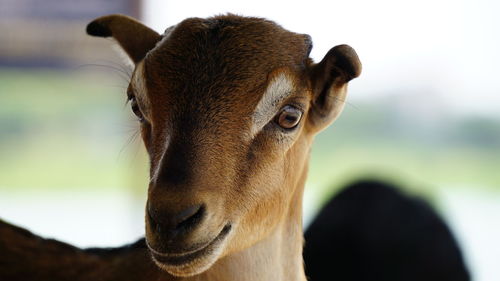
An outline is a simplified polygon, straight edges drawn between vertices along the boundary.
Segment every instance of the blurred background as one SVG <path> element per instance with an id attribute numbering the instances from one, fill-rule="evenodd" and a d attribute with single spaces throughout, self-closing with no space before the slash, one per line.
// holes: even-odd
<path id="1" fill-rule="evenodd" d="M 314 44 L 311 56 L 318 62 L 332 46 L 345 43 L 355 48 L 363 63 L 363 76 L 351 82 L 348 101 L 343 114 L 335 124 L 318 136 L 313 151 L 305 203 L 305 221 L 306 225 L 324 202 L 344 185 L 358 178 L 373 177 L 392 181 L 402 186 L 407 192 L 423 196 L 431 202 L 449 223 L 461 245 L 474 279 L 478 281 L 499 280 L 500 238 L 500 85 L 497 81 L 500 51 L 500 2 L 484 0 L 402 1 L 261 1 L 243 2 L 223 0 L 203 1 L 127 0 L 0 0 L 0 218 L 27 228 L 41 235 L 58 239 L 80 246 L 116 246 L 133 241 L 143 234 L 143 213 L 147 184 L 147 161 L 137 130 L 137 125 L 127 105 L 125 91 L 130 70 L 113 48 L 113 41 L 85 36 L 85 25 L 95 17 L 112 13 L 123 13 L 139 18 L 159 32 L 188 17 L 205 17 L 228 12 L 269 18 L 295 32 L 311 34 Z"/>

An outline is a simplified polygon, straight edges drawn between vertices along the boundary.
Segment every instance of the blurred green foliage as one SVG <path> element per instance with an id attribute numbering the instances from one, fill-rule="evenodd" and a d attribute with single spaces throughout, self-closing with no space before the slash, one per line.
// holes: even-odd
<path id="1" fill-rule="evenodd" d="M 389 101 L 380 102 L 369 102 L 346 106 L 343 114 L 331 127 L 317 137 L 316 144 L 313 149 L 310 175 L 309 179 L 322 189 L 323 193 L 331 192 L 349 181 L 364 177 L 373 177 L 396 182 L 417 192 L 431 194 L 435 188 L 476 188 L 500 190 L 500 127 L 500 120 L 471 116 L 456 116 L 446 115 L 430 120 L 412 112 L 404 114 Z"/>
<path id="2" fill-rule="evenodd" d="M 97 75 L 87 75 L 88 70 L 50 71 L 22 71 L 2 70 L 0 74 L 0 188 L 17 188 L 22 189 L 37 188 L 117 188 L 130 185 L 131 178 L 142 177 L 145 173 L 146 168 L 142 161 L 141 155 L 138 151 L 140 142 L 131 140 L 138 131 L 125 104 L 125 81 L 98 70 Z"/>

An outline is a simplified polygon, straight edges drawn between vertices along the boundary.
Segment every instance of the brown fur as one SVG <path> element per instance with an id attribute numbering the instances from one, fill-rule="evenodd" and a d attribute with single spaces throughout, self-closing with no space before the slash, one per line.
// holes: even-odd
<path id="1" fill-rule="evenodd" d="M 318 65 L 309 58 L 311 43 L 309 36 L 290 32 L 270 21 L 233 15 L 219 16 L 207 19 L 193 18 L 183 21 L 161 37 L 146 27 L 127 17 L 114 15 L 98 19 L 88 25 L 89 34 L 105 37 L 113 36 L 136 64 L 128 94 L 135 102 L 144 120 L 141 124 L 142 136 L 150 157 L 150 181 L 146 211 L 146 241 L 157 265 L 165 271 L 162 276 L 170 280 L 176 276 L 191 280 L 305 280 L 302 264 L 302 238 L 301 211 L 303 187 L 306 178 L 309 153 L 314 135 L 332 122 L 339 115 L 344 103 L 347 82 L 360 74 L 361 66 L 353 49 L 345 45 L 334 47 Z M 279 109 L 288 104 L 300 109 L 303 113 L 301 121 L 294 130 L 281 129 L 273 119 L 259 131 L 251 135 L 254 111 L 269 86 L 281 74 L 294 86 L 292 92 L 283 100 L 273 102 L 278 107 L 272 115 L 279 114 Z M 201 248 L 208 249 L 201 255 L 178 263 L 170 261 L 174 255 L 186 256 L 188 252 L 197 251 Z M 98 268 L 110 266 L 104 263 Z"/>
<path id="2" fill-rule="evenodd" d="M 64 243 L 49 239 L 44 239 L 28 231 L 14 226 L 0 220 L 0 280 L 17 281 L 87 281 L 91 280 L 114 281 L 122 281 L 161 280 L 164 275 L 151 260 L 143 239 L 132 245 L 114 249 L 91 249 L 83 250 Z"/>

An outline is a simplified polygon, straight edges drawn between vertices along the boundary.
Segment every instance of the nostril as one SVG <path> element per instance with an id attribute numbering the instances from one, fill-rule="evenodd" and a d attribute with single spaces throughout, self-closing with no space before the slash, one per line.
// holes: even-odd
<path id="1" fill-rule="evenodd" d="M 150 205 L 148 205 L 147 212 L 147 218 L 150 229 L 165 238 L 172 239 L 179 235 L 185 234 L 195 228 L 202 220 L 204 216 L 206 208 L 202 203 L 197 205 L 193 205 L 177 212 L 170 212 L 165 208 L 161 212 Z"/>
<path id="2" fill-rule="evenodd" d="M 195 205 L 187 208 L 178 213 L 175 217 L 175 219 L 177 222 L 175 229 L 178 230 L 184 229 L 188 229 L 199 223 L 203 217 L 203 216 L 205 212 L 205 207 L 201 204 L 197 205 Z"/>

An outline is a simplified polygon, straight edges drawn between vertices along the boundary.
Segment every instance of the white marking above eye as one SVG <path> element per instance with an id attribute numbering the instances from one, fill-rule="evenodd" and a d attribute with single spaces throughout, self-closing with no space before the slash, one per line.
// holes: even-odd
<path id="1" fill-rule="evenodd" d="M 252 116 L 252 121 L 251 137 L 253 138 L 257 133 L 261 131 L 264 126 L 274 117 L 282 103 L 282 101 L 289 97 L 294 91 L 294 85 L 293 81 L 289 76 L 284 73 L 278 73 L 270 82 L 256 107 L 254 112 Z"/>
<path id="2" fill-rule="evenodd" d="M 131 84 L 134 91 L 134 94 L 141 106 L 141 110 L 146 111 L 142 113 L 147 113 L 151 107 L 150 106 L 150 105 L 147 93 L 146 80 L 144 68 L 144 61 L 141 61 L 136 67 L 135 71 L 132 78 Z"/>

